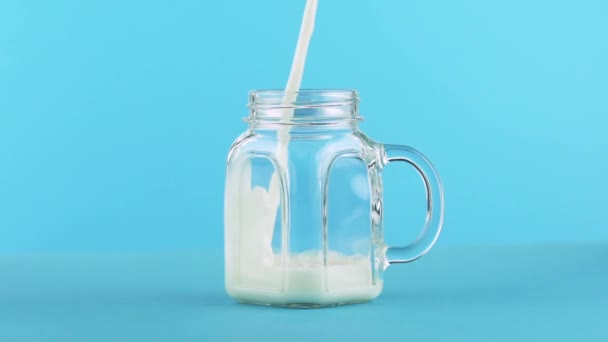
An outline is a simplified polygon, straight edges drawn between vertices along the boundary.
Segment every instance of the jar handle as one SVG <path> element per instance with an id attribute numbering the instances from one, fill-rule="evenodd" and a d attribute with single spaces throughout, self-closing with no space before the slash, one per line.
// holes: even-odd
<path id="1" fill-rule="evenodd" d="M 415 260 L 427 253 L 432 247 L 436 241 L 442 229 L 444 208 L 443 189 L 440 177 L 430 161 L 421 153 L 413 148 L 402 145 L 380 145 L 382 163 L 382 167 L 389 163 L 396 161 L 408 163 L 416 169 L 422 178 L 426 190 L 427 206 L 427 214 L 424 228 L 416 240 L 407 246 L 385 247 L 385 267 L 391 264 L 398 263 L 407 263 Z"/>

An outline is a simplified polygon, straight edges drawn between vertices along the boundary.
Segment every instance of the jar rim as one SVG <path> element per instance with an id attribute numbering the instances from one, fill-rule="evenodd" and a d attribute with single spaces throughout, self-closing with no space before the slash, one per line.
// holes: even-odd
<path id="1" fill-rule="evenodd" d="M 289 92 L 283 89 L 257 89 L 249 91 L 249 102 L 248 107 L 253 110 L 258 109 L 300 109 L 326 107 L 335 107 L 356 105 L 359 101 L 358 91 L 354 89 L 331 89 L 303 89 L 293 92 Z"/>

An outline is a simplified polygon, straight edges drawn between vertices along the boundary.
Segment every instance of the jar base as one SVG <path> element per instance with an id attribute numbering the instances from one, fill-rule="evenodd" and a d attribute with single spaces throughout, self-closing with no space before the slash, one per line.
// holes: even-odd
<path id="1" fill-rule="evenodd" d="M 274 291 L 236 287 L 226 287 L 227 293 L 239 303 L 289 308 L 318 308 L 363 303 L 368 302 L 378 297 L 382 290 L 382 281 L 375 285 L 361 288 L 342 289 L 335 291 L 327 291 L 323 290 L 315 291 Z"/>
<path id="2" fill-rule="evenodd" d="M 290 303 L 280 304 L 272 303 L 274 304 L 258 302 L 254 301 L 242 300 L 236 299 L 237 303 L 244 305 L 250 305 L 271 307 L 291 309 L 317 309 L 324 308 L 341 306 L 367 303 L 372 301 L 376 298 L 361 300 L 349 302 L 323 303 L 324 304 L 316 303 Z"/>

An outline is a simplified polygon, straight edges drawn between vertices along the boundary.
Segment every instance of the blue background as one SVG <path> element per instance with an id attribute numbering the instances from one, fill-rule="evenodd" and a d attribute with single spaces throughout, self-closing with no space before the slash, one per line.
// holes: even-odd
<path id="1" fill-rule="evenodd" d="M 605 221 L 608 165 L 608 2 L 600 0 L 320 1 L 315 34 L 311 44 L 303 86 L 309 88 L 352 88 L 360 90 L 364 132 L 379 141 L 412 145 L 427 154 L 442 175 L 446 193 L 445 229 L 434 252 L 408 267 L 389 269 L 385 293 L 375 303 L 311 313 L 290 313 L 234 305 L 222 292 L 223 200 L 225 161 L 230 144 L 245 128 L 247 92 L 255 88 L 283 88 L 288 75 L 305 0 L 215 1 L 68 1 L 0 0 L 0 316 L 0 335 L 6 341 L 103 341 L 122 337 L 167 340 L 201 340 L 205 330 L 217 339 L 231 337 L 273 320 L 284 329 L 309 320 L 298 332 L 320 331 L 327 335 L 356 337 L 374 333 L 367 323 L 400 334 L 398 315 L 409 321 L 410 340 L 437 340 L 464 337 L 491 340 L 534 337 L 574 339 L 608 336 L 598 320 L 606 308 L 608 225 Z M 414 236 L 423 219 L 422 186 L 406 166 L 391 166 L 385 173 L 386 228 L 389 241 L 402 244 Z M 445 336 L 431 327 L 434 323 L 446 324 Z M 231 322 L 241 322 L 240 330 L 227 329 Z M 198 304 L 214 310 L 201 312 Z M 407 233 L 399 224 L 408 222 Z"/>
<path id="2" fill-rule="evenodd" d="M 231 142 L 246 128 L 240 119 L 247 115 L 247 91 L 256 88 L 282 88 L 286 82 L 305 1 L 29 1 L 1 0 L 0 11 L 0 253 L 38 251 L 174 249 L 222 246 L 224 161 Z M 591 241 L 608 240 L 608 228 L 604 218 L 607 175 L 608 79 L 608 5 L 602 1 L 321 1 L 303 84 L 306 88 L 343 87 L 359 89 L 364 131 L 379 141 L 412 145 L 427 154 L 439 170 L 446 188 L 446 222 L 441 244 Z M 401 191 L 387 191 L 387 232 L 400 220 L 422 221 L 422 210 L 400 213 Z M 386 184 L 400 190 L 398 177 L 406 168 L 395 167 L 387 176 Z M 412 204 L 422 202 L 422 188 L 412 176 Z"/>

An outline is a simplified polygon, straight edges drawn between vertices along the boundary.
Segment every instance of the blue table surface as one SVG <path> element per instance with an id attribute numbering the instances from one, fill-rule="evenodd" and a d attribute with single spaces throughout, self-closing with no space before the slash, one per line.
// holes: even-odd
<path id="1" fill-rule="evenodd" d="M 385 290 L 378 299 L 370 303 L 323 309 L 283 309 L 237 304 L 225 294 L 223 286 L 223 260 L 221 250 L 179 252 L 0 256 L 0 342 L 177 341 L 244 341 L 267 340 L 305 341 L 309 340 L 354 341 L 374 340 L 429 341 L 608 341 L 608 244 L 560 245 L 438 247 L 422 259 L 410 264 L 390 266 L 385 275 Z"/>

